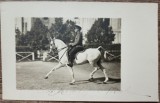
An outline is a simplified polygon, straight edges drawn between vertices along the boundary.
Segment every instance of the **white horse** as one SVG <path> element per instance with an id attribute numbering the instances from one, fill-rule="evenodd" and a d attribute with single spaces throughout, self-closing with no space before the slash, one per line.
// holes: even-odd
<path id="1" fill-rule="evenodd" d="M 96 71 L 100 69 L 103 71 L 105 78 L 104 82 L 102 83 L 107 83 L 108 79 L 108 76 L 107 76 L 105 68 L 102 66 L 100 61 L 101 57 L 101 53 L 99 49 L 102 47 L 97 47 L 99 48 L 91 48 L 84 50 L 86 51 L 80 52 L 76 55 L 76 59 L 73 61 L 77 64 L 82 64 L 87 62 L 88 61 L 90 65 L 94 67 L 94 69 L 91 73 L 89 77 L 90 79 L 88 80 L 93 80 L 93 76 Z M 59 60 L 59 64 L 54 67 L 54 68 L 49 71 L 45 77 L 46 80 L 50 74 L 51 74 L 53 70 L 54 71 L 64 66 L 68 66 L 66 67 L 69 68 L 70 71 L 72 76 L 72 81 L 70 83 L 71 85 L 75 83 L 75 79 L 74 75 L 73 68 L 67 65 L 68 63 L 67 49 L 68 49 L 67 45 L 62 41 L 58 39 L 52 39 L 51 37 L 50 48 L 50 53 L 54 48 L 54 50 L 57 49 L 58 51 Z"/>

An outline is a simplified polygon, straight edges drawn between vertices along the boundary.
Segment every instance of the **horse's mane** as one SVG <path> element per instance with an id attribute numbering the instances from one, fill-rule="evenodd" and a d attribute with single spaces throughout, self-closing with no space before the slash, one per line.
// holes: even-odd
<path id="1" fill-rule="evenodd" d="M 56 42 L 62 46 L 66 46 L 66 45 L 63 41 L 59 39 L 55 39 L 55 43 Z"/>

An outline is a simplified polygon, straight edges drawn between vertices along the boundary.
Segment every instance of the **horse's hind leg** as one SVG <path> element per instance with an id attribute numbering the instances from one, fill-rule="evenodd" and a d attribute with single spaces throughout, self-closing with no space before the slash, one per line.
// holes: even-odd
<path id="1" fill-rule="evenodd" d="M 108 76 L 107 76 L 105 68 L 102 69 L 102 70 L 104 74 L 105 78 L 104 82 L 102 83 L 107 83 L 108 79 Z"/>
<path id="2" fill-rule="evenodd" d="M 90 79 L 88 80 L 93 81 L 93 76 L 98 69 L 96 66 L 95 69 L 91 72 L 90 77 Z"/>
<path id="3" fill-rule="evenodd" d="M 105 79 L 103 83 L 107 83 L 108 79 L 108 77 L 106 73 L 106 69 L 103 67 L 101 63 L 98 63 L 98 65 L 103 72 L 105 77 Z"/>
<path id="4" fill-rule="evenodd" d="M 90 78 L 89 76 L 90 79 L 88 80 L 93 81 L 93 76 L 95 73 L 99 68 L 97 64 L 93 62 L 89 62 L 94 68 L 94 69 L 90 74 Z"/>

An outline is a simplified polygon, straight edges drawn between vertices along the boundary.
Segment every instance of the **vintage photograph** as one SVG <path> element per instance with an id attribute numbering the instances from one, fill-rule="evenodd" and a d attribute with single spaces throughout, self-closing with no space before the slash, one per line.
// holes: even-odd
<path id="1" fill-rule="evenodd" d="M 15 17 L 15 38 L 16 44 L 15 48 L 16 56 L 16 89 L 19 90 L 74 90 L 109 91 L 121 91 L 121 18 L 85 18 L 75 17 L 71 18 L 55 17 Z"/>
<path id="2" fill-rule="evenodd" d="M 135 101 L 142 102 L 146 101 L 148 102 L 159 101 L 158 96 L 158 56 L 157 21 L 158 5 L 154 3 L 116 3 L 94 2 L 20 2 L 5 2 L 1 4 L 1 38 L 2 72 L 2 86 L 3 91 L 2 98 L 5 100 L 51 101 L 73 101 L 108 102 L 106 101 L 121 102 Z M 143 15 L 147 13 L 148 15 Z"/>

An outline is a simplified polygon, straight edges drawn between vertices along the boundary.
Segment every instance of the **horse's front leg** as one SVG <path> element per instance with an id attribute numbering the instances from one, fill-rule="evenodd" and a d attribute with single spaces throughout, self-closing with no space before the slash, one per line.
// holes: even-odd
<path id="1" fill-rule="evenodd" d="M 49 71 L 45 77 L 45 79 L 48 79 L 48 77 L 52 72 L 53 71 L 54 71 L 64 66 L 63 64 L 59 63 L 59 64 Z"/>
<path id="2" fill-rule="evenodd" d="M 68 68 L 70 72 L 72 77 L 72 82 L 71 80 L 70 85 L 74 85 L 75 81 L 74 73 L 73 68 L 67 65 L 67 69 Z"/>

